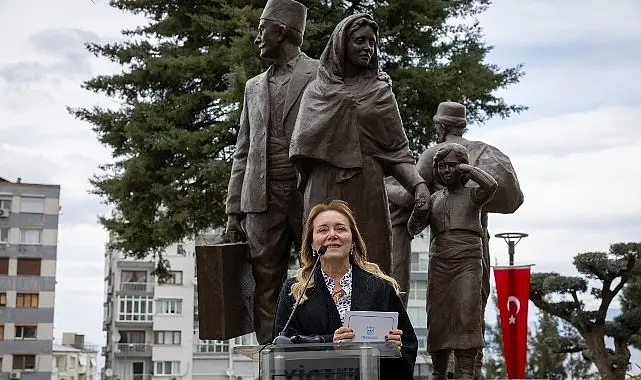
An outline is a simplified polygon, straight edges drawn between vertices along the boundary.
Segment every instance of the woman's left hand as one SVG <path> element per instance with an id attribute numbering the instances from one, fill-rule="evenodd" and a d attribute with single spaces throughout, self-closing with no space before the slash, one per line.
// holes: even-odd
<path id="1" fill-rule="evenodd" d="M 422 182 L 415 187 L 415 195 L 414 193 L 415 201 L 415 210 L 423 212 L 429 211 L 431 204 L 430 192 L 426 184 Z"/>
<path id="2" fill-rule="evenodd" d="M 393 343 L 398 345 L 399 348 L 402 347 L 402 343 L 401 338 L 403 333 L 402 330 L 398 329 L 393 329 L 388 332 L 385 336 L 385 340 Z"/>

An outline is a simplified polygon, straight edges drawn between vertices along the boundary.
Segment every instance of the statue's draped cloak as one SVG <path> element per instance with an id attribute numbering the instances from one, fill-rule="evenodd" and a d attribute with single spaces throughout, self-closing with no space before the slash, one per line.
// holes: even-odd
<path id="1" fill-rule="evenodd" d="M 397 104 L 387 75 L 378 69 L 377 51 L 373 56 L 370 69 L 357 78 L 351 78 L 349 86 L 343 79 L 347 34 L 353 21 L 368 15 L 356 14 L 342 21 L 336 28 L 321 58 L 317 77 L 305 90 L 290 146 L 290 157 L 298 169 L 299 184 L 305 193 L 305 216 L 316 203 L 332 199 L 341 199 L 349 203 L 355 215 L 369 251 L 371 260 L 377 263 L 388 275 L 391 269 L 391 230 L 384 176 L 392 174 L 391 168 L 398 163 L 415 163 L 410 152 Z"/>

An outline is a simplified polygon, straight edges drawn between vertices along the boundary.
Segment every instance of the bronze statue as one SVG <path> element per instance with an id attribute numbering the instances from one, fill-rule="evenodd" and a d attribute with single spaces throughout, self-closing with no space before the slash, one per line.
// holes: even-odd
<path id="1" fill-rule="evenodd" d="M 508 157 L 498 149 L 481 141 L 471 141 L 462 137 L 467 130 L 466 109 L 462 104 L 454 102 L 443 102 L 438 105 L 437 111 L 433 119 L 438 138 L 438 144 L 427 149 L 419 158 L 417 165 L 417 169 L 426 182 L 431 192 L 437 191 L 440 187 L 434 175 L 433 160 L 436 152 L 444 143 L 453 142 L 464 146 L 468 150 L 470 165 L 478 167 L 488 173 L 497 181 L 498 187 L 492 199 L 482 207 L 481 221 L 483 229 L 483 263 L 482 304 L 483 316 L 490 292 L 490 265 L 488 221 L 488 213 L 497 213 L 510 214 L 515 212 L 523 202 L 523 196 L 516 173 Z M 483 353 L 480 349 L 477 364 L 477 379 L 483 379 L 481 369 Z M 471 182 L 471 186 L 477 186 Z"/>
<path id="2" fill-rule="evenodd" d="M 302 228 L 302 199 L 297 189 L 295 168 L 289 161 L 289 145 L 300 104 L 301 95 L 304 89 L 315 76 L 319 61 L 308 58 L 300 49 L 305 28 L 307 8 L 298 2 L 291 0 L 269 0 L 262 13 L 255 43 L 260 47 L 260 57 L 273 62 L 266 71 L 248 80 L 246 84 L 240 124 L 228 190 L 226 209 L 228 219 L 226 235 L 236 237 L 230 240 L 248 240 L 250 258 L 255 284 L 254 313 L 254 326 L 258 341 L 262 344 L 272 341 L 274 314 L 280 288 L 286 276 L 287 265 L 292 245 L 300 247 Z"/>
<path id="3" fill-rule="evenodd" d="M 481 209 L 493 196 L 497 188 L 497 182 L 486 172 L 470 165 L 466 148 L 456 143 L 445 143 L 439 147 L 433 159 L 434 179 L 444 187 L 432 194 L 432 207 L 430 211 L 414 210 L 408 222 L 409 233 L 416 235 L 429 224 L 430 228 L 430 259 L 428 271 L 427 316 L 429 329 L 427 345 L 434 365 L 433 379 L 447 379 L 447 369 L 450 353 L 454 352 L 461 379 L 474 379 L 478 351 L 484 346 L 482 304 L 483 247 L 482 240 Z M 478 186 L 465 186 L 469 180 L 475 182 Z"/>
<path id="4" fill-rule="evenodd" d="M 411 259 L 411 242 L 413 237 L 409 232 L 407 228 L 407 224 L 415 203 L 413 197 L 392 177 L 386 177 L 385 182 L 386 190 L 389 202 L 389 208 L 392 231 L 392 269 L 391 276 L 398 282 L 401 292 L 399 295 L 404 306 L 407 307 L 410 287 Z"/>
<path id="5" fill-rule="evenodd" d="M 304 191 L 304 216 L 315 204 L 331 199 L 340 199 L 349 203 L 361 228 L 367 246 L 372 247 L 369 260 L 378 264 L 386 274 L 391 274 L 391 229 L 384 177 L 390 175 L 397 179 L 413 196 L 416 206 L 423 210 L 429 208 L 429 191 L 414 165 L 389 77 L 379 69 L 377 42 L 378 38 L 378 25 L 368 14 L 355 14 L 344 19 L 336 26 L 321 57 L 317 78 L 306 88 L 290 146 L 290 157 L 299 171 L 299 185 Z"/>

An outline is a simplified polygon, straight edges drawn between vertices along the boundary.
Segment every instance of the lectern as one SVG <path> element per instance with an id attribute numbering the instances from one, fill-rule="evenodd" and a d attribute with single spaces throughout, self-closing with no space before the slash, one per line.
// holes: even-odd
<path id="1" fill-rule="evenodd" d="M 260 380 L 269 380 L 301 379 L 320 380 L 379 380 L 379 367 L 381 358 L 401 357 L 400 352 L 396 346 L 387 342 L 376 342 L 374 343 L 345 343 L 341 344 L 327 343 L 268 345 L 261 348 L 257 355 L 248 355 L 246 350 L 239 348 L 242 353 L 259 360 Z"/>

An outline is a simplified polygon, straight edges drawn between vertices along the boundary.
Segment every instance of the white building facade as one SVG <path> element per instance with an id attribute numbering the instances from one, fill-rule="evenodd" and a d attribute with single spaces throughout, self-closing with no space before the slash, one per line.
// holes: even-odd
<path id="1" fill-rule="evenodd" d="M 52 380 L 95 380 L 96 372 L 97 357 L 98 351 L 84 344 L 84 336 L 73 333 L 63 333 L 61 344 L 53 344 L 53 351 Z"/>
<path id="2" fill-rule="evenodd" d="M 258 374 L 258 363 L 243 355 L 233 353 L 235 346 L 256 346 L 257 342 L 253 334 L 226 341 L 207 341 L 198 339 L 198 312 L 194 245 L 193 241 L 168 247 L 164 255 L 170 262 L 172 279 L 160 285 L 151 273 L 155 267 L 153 259 L 139 260 L 125 257 L 121 254 L 107 250 L 105 257 L 105 296 L 103 329 L 106 333 L 107 342 L 103 350 L 105 365 L 101 377 L 106 380 L 254 380 Z M 418 380 L 431 374 L 431 362 L 425 360 L 426 334 L 425 294 L 427 283 L 427 254 L 424 242 L 416 241 L 413 247 L 417 252 L 412 252 L 412 288 L 409 298 L 408 311 L 419 340 L 419 354 L 415 373 Z"/>
<path id="3" fill-rule="evenodd" d="M 126 257 L 119 253 L 107 250 L 105 257 L 105 297 L 103 329 L 106 333 L 107 343 L 103 350 L 106 362 L 101 376 L 106 380 L 150 380 L 154 379 L 179 380 L 203 379 L 226 380 L 254 379 L 258 364 L 241 355 L 232 355 L 234 344 L 252 345 L 257 343 L 251 335 L 230 341 L 207 341 L 198 339 L 198 320 L 194 242 L 171 245 L 163 255 L 170 261 L 171 279 L 160 285 L 152 274 L 156 263 L 152 260 L 138 260 Z"/>

